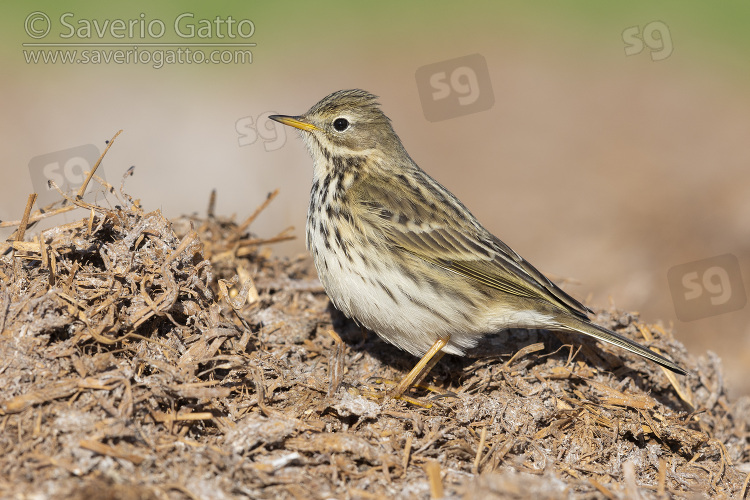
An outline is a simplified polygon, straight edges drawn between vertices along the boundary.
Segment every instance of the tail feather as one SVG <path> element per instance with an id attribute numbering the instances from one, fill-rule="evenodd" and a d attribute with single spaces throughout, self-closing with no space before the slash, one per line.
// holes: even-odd
<path id="1" fill-rule="evenodd" d="M 583 320 L 573 317 L 566 317 L 561 321 L 566 330 L 571 330 L 588 335 L 604 342 L 620 347 L 654 362 L 676 373 L 686 376 L 688 372 L 673 362 L 664 357 L 632 340 L 605 328 Z"/>

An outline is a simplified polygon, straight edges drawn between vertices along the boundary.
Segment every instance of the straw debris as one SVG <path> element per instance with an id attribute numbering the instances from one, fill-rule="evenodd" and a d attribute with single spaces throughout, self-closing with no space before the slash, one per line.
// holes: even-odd
<path id="1" fill-rule="evenodd" d="M 32 196 L 18 221 L 0 223 L 19 227 L 9 241 L 0 244 L 0 408 L 0 496 L 18 498 L 384 498 L 591 498 L 648 498 L 710 496 L 745 498 L 750 478 L 750 400 L 726 398 L 720 361 L 714 354 L 692 355 L 662 327 L 642 323 L 636 314 L 600 310 L 598 322 L 668 353 L 692 372 L 689 377 L 673 377 L 640 358 L 581 339 L 534 331 L 513 331 L 485 343 L 491 358 L 445 358 L 424 381 L 431 386 L 412 392 L 416 405 L 383 397 L 390 381 L 399 380 L 415 360 L 358 327 L 331 308 L 307 258 L 275 259 L 266 245 L 292 237 L 287 229 L 267 239 L 249 233 L 252 222 L 273 199 L 274 193 L 243 222 L 215 215 L 213 194 L 205 217 L 192 216 L 169 221 L 159 211 L 145 212 L 138 201 L 106 184 L 92 172 L 88 178 L 119 199 L 116 207 L 85 203 L 79 195 L 67 196 L 64 206 L 34 212 Z M 69 211 L 71 207 L 84 210 L 83 219 L 32 235 L 33 224 L 48 214 Z"/>

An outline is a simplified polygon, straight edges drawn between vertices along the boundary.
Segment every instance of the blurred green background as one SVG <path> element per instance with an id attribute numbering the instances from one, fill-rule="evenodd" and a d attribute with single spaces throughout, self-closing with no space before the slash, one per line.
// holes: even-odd
<path id="1" fill-rule="evenodd" d="M 674 267 L 730 253 L 738 259 L 740 269 L 727 269 L 750 289 L 750 5 L 746 2 L 632 2 L 616 4 L 590 1 L 474 3 L 444 2 L 283 2 L 92 3 L 71 1 L 4 4 L 2 8 L 2 134 L 3 176 L 0 186 L 0 220 L 19 219 L 32 186 L 31 160 L 46 154 L 64 164 L 69 149 L 92 143 L 101 150 L 116 130 L 124 130 L 104 162 L 106 178 L 118 187 L 124 171 L 135 164 L 135 176 L 126 181 L 126 192 L 170 216 L 205 211 L 211 188 L 218 189 L 217 212 L 246 217 L 272 189 L 281 188 L 280 197 L 253 227 L 258 234 L 270 235 L 291 224 L 297 228 L 298 240 L 274 249 L 289 256 L 304 252 L 303 236 L 311 163 L 295 132 L 275 127 L 265 119 L 269 113 L 299 114 L 331 91 L 358 86 L 377 94 L 413 159 L 461 198 L 486 226 L 545 273 L 574 280 L 565 287 L 594 306 L 640 311 L 645 322 L 662 322 L 697 355 L 710 348 L 722 357 L 733 394 L 750 394 L 750 308 L 740 305 L 733 311 L 706 309 L 700 320 L 680 321 L 666 274 Z M 495 102 L 487 110 L 437 121 L 427 121 L 415 75 L 420 67 L 479 53 L 486 62 Z M 200 64 L 77 64 L 26 62 L 61 49 L 145 52 L 180 48 L 145 44 L 208 44 L 190 50 L 214 50 L 209 44 L 252 42 L 252 63 Z M 135 20 L 134 37 L 75 33 L 69 38 L 60 18 L 77 28 Z M 217 33 L 215 19 L 251 20 L 254 31 L 250 38 L 228 38 L 225 23 Z M 211 25 L 213 33 L 187 38 L 174 34 L 174 19 L 188 12 L 183 28 Z M 144 26 L 161 20 L 167 31 L 161 39 L 139 38 L 140 20 Z M 30 43 L 121 44 L 117 46 L 31 47 Z M 44 17 L 29 18 L 35 11 L 49 18 L 49 34 L 35 40 L 27 30 L 44 30 Z"/>

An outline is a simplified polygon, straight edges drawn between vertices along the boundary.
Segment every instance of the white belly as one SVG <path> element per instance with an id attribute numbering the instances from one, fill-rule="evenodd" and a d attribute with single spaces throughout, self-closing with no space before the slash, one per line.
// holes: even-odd
<path id="1" fill-rule="evenodd" d="M 412 255 L 405 255 L 405 259 L 413 259 L 409 268 L 415 272 L 416 280 L 401 271 L 389 249 L 376 250 L 369 247 L 366 260 L 356 248 L 362 248 L 363 242 L 344 239 L 359 233 L 341 218 L 337 220 L 339 236 L 347 245 L 348 253 L 341 251 L 331 230 L 327 233 L 329 249 L 326 245 L 326 235 L 320 228 L 313 225 L 308 217 L 306 244 L 312 255 L 322 285 L 336 308 L 359 324 L 373 331 L 390 343 L 417 356 L 423 356 L 438 339 L 448 339 L 449 343 L 443 350 L 451 354 L 463 355 L 466 350 L 474 348 L 483 336 L 508 328 L 543 328 L 549 324 L 549 317 L 536 311 L 520 311 L 509 308 L 500 301 L 489 304 L 479 291 L 469 300 L 462 300 L 451 294 L 451 280 L 465 280 L 445 270 L 446 275 L 441 277 L 442 287 L 433 285 L 419 271 L 426 272 L 427 263 Z M 335 227 L 327 220 L 324 209 L 316 214 L 325 220 L 324 227 Z"/>

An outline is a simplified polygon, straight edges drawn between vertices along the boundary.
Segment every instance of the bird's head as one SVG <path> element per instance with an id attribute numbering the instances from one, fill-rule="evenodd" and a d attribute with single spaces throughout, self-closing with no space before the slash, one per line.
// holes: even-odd
<path id="1" fill-rule="evenodd" d="M 394 131 L 387 116 L 382 112 L 376 96 L 363 90 L 354 89 L 337 91 L 324 98 L 300 116 L 272 115 L 270 118 L 281 123 L 301 130 L 303 138 L 316 162 L 327 161 L 334 157 L 369 156 L 389 156 L 403 151 L 403 146 Z"/>

